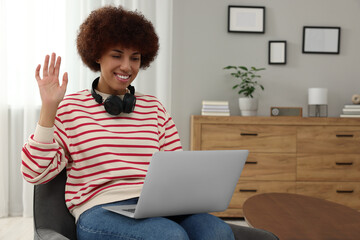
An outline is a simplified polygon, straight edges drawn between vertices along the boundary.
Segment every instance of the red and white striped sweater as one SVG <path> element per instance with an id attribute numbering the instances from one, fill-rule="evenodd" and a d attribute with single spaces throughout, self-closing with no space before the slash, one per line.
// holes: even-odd
<path id="1" fill-rule="evenodd" d="M 136 93 L 137 102 L 134 112 L 129 114 L 123 113 L 118 116 L 113 116 L 105 112 L 103 105 L 95 102 L 89 90 L 84 90 L 75 94 L 67 95 L 59 105 L 54 128 L 48 128 L 38 126 L 22 149 L 22 165 L 21 169 L 24 179 L 33 184 L 42 184 L 51 180 L 66 166 L 68 175 L 65 192 L 65 196 L 67 207 L 77 220 L 82 212 L 98 204 L 123 200 L 139 196 L 152 154 L 157 151 L 174 151 L 182 149 L 177 130 L 173 121 L 162 105 L 155 97 Z M 108 95 L 100 93 L 105 100 Z"/>

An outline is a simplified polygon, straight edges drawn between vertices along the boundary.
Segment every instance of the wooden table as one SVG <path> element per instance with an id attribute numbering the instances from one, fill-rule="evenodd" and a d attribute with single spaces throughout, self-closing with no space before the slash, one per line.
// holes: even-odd
<path id="1" fill-rule="evenodd" d="M 256 195 L 246 200 L 243 206 L 243 210 L 245 219 L 250 226 L 270 231 L 276 235 L 282 240 L 333 240 L 337 239 L 342 240 L 360 240 L 360 213 L 354 209 L 332 202 L 302 195 L 285 193 L 266 193 Z"/>

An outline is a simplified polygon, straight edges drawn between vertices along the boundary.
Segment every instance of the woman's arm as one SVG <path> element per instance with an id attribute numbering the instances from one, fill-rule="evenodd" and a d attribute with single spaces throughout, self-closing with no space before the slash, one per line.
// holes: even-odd
<path id="1" fill-rule="evenodd" d="M 52 52 L 50 63 L 50 66 L 49 63 L 50 56 L 48 54 L 45 58 L 43 69 L 43 78 L 40 77 L 40 73 L 41 65 L 39 64 L 36 69 L 35 73 L 35 77 L 37 81 L 40 93 L 42 104 L 39 121 L 39 125 L 45 127 L 52 127 L 54 124 L 57 109 L 60 102 L 64 98 L 68 81 L 68 74 L 64 73 L 61 86 L 59 80 L 59 74 L 61 62 L 61 57 L 59 56 L 56 60 L 56 54 Z"/>
<path id="2" fill-rule="evenodd" d="M 63 76 L 62 84 L 59 83 L 59 73 L 61 61 L 59 56 L 55 62 L 56 56 L 53 52 L 49 65 L 50 56 L 48 54 L 45 58 L 43 72 L 43 78 L 40 77 L 40 73 L 41 65 L 38 65 L 35 72 L 35 77 L 37 81 L 40 92 L 42 103 L 39 121 L 34 134 L 29 137 L 28 141 L 24 146 L 22 150 L 22 162 L 21 171 L 25 180 L 31 183 L 36 184 L 44 183 L 51 180 L 54 177 L 66 166 L 69 160 L 68 143 L 68 139 L 63 128 L 62 123 L 56 120 L 56 115 L 57 109 L 65 94 L 68 80 L 67 74 L 66 72 Z"/>
<path id="3" fill-rule="evenodd" d="M 160 136 L 159 137 L 160 151 L 175 151 L 182 150 L 182 147 L 179 135 L 176 127 L 171 117 L 166 111 L 163 107 L 163 110 L 159 112 L 162 114 L 161 120 L 162 119 L 163 119 L 161 123 L 159 123 L 159 132 Z"/>

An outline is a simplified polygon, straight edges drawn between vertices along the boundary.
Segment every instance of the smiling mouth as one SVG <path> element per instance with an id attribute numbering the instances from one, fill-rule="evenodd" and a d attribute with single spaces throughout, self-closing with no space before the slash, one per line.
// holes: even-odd
<path id="1" fill-rule="evenodd" d="M 117 78 L 119 81 L 126 82 L 130 79 L 131 75 L 127 75 L 117 74 L 115 73 L 116 80 Z"/>

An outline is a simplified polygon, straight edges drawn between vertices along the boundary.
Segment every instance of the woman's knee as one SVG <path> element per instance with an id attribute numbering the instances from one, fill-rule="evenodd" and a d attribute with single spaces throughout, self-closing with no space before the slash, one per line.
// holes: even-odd
<path id="1" fill-rule="evenodd" d="M 186 231 L 190 239 L 195 239 L 200 240 L 204 239 L 221 240 L 234 240 L 234 235 L 229 225 L 218 217 L 208 214 L 196 214 L 190 216 L 182 221 L 180 224 Z"/>
<path id="2" fill-rule="evenodd" d="M 145 222 L 148 222 L 146 227 L 142 229 L 146 230 L 146 236 L 149 237 L 144 239 L 152 239 L 156 240 L 160 239 L 189 240 L 188 234 L 187 233 L 184 228 L 177 223 L 166 218 L 149 218 L 151 219 L 146 219 Z"/>
<path id="3" fill-rule="evenodd" d="M 154 238 L 154 240 L 161 239 L 165 239 L 184 240 L 189 240 L 189 238 L 187 233 L 179 224 L 177 227 L 173 227 L 169 229 L 164 229 L 159 233 L 160 235 Z"/>

